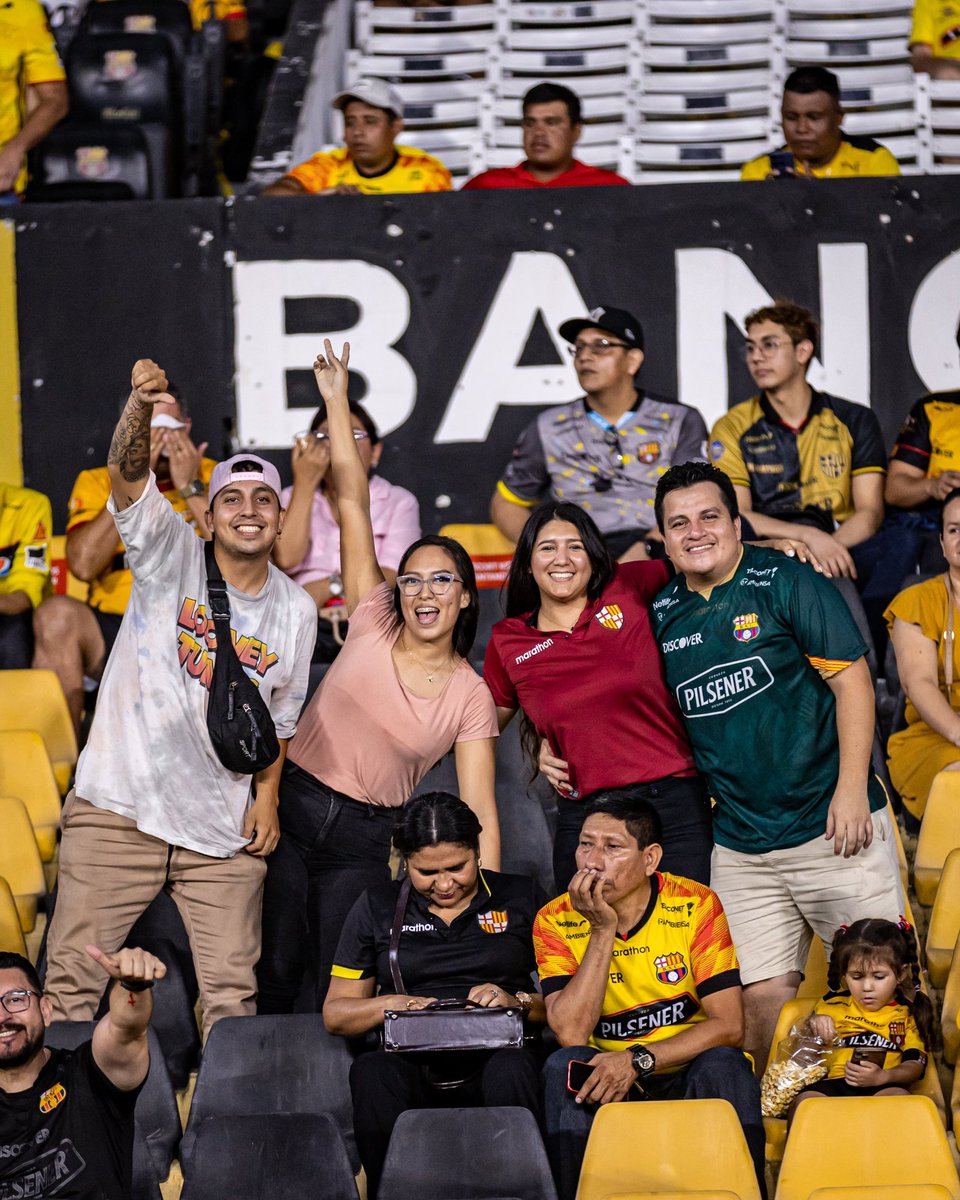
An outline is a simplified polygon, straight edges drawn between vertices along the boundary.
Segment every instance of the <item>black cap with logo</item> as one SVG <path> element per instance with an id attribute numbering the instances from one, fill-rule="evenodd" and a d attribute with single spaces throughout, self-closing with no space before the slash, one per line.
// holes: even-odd
<path id="1" fill-rule="evenodd" d="M 584 329 L 595 328 L 614 335 L 629 346 L 640 350 L 644 350 L 644 338 L 642 326 L 634 316 L 625 310 L 617 308 L 600 306 L 591 310 L 586 318 L 571 319 L 562 323 L 557 330 L 565 340 L 572 344 Z"/>

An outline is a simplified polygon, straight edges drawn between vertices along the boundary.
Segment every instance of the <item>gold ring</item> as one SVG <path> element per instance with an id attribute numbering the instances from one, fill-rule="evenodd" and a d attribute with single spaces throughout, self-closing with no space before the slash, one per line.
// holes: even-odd
<path id="1" fill-rule="evenodd" d="M 405 1007 L 409 1010 L 415 1006 L 415 1000 L 411 999 L 407 1001 Z"/>

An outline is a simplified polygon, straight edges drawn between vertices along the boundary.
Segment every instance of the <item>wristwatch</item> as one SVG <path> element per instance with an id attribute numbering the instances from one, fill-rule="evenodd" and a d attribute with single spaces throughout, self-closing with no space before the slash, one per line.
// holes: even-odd
<path id="1" fill-rule="evenodd" d="M 328 588 L 330 596 L 337 598 L 342 597 L 344 593 L 344 587 L 342 579 L 339 574 L 332 574 L 328 580 Z"/>
<path id="2" fill-rule="evenodd" d="M 206 492 L 206 487 L 200 479 L 194 479 L 190 484 L 178 490 L 178 494 L 182 500 L 187 501 L 196 496 L 203 496 Z"/>
<path id="3" fill-rule="evenodd" d="M 656 1061 L 652 1052 L 640 1043 L 631 1048 L 632 1064 L 637 1076 L 638 1080 L 644 1079 L 655 1071 Z"/>
<path id="4" fill-rule="evenodd" d="M 525 991 L 519 991 L 515 993 L 516 999 L 520 1006 L 521 1010 L 524 1015 L 528 1014 L 533 1004 L 533 996 Z"/>

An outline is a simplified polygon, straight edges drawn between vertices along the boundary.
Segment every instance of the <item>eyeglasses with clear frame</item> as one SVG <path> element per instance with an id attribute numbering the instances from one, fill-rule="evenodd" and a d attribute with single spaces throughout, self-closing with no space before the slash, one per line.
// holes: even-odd
<path id="1" fill-rule="evenodd" d="M 320 443 L 329 442 L 330 438 L 330 433 L 309 431 L 304 431 L 296 434 L 294 439 L 296 443 L 307 444 L 311 441 L 315 441 Z M 369 438 L 371 436 L 366 431 L 354 428 L 352 432 L 354 440 L 358 442 Z"/>
<path id="2" fill-rule="evenodd" d="M 425 577 L 414 574 L 405 574 L 397 577 L 397 584 L 404 595 L 411 597 L 420 595 L 425 584 L 429 585 L 431 591 L 438 596 L 444 595 L 455 582 L 463 583 L 462 579 L 449 572 L 435 572 Z"/>
<path id="3" fill-rule="evenodd" d="M 769 358 L 777 354 L 783 346 L 794 345 L 789 338 L 780 338 L 772 336 L 762 338 L 757 342 L 749 340 L 745 341 L 740 349 L 741 358 L 746 362 L 752 355 L 756 354 L 763 358 Z"/>
<path id="4" fill-rule="evenodd" d="M 588 342 L 579 342 L 567 347 L 569 355 L 575 359 L 585 351 L 589 351 L 592 355 L 600 357 L 608 354 L 615 348 L 631 348 L 628 344 L 603 338 Z"/>
<path id="5" fill-rule="evenodd" d="M 9 1013 L 13 1014 L 26 1011 L 30 1006 L 32 996 L 40 997 L 42 993 L 29 989 L 15 989 L 0 995 L 0 1005 Z"/>

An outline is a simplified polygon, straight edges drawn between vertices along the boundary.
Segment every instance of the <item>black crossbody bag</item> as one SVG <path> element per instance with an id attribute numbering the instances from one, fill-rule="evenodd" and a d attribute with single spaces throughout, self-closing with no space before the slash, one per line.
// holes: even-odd
<path id="1" fill-rule="evenodd" d="M 414 1010 L 386 1011 L 384 1015 L 383 1046 L 387 1052 L 427 1052 L 481 1050 L 492 1051 L 507 1048 L 521 1048 L 524 1044 L 523 1016 L 521 1008 L 487 1008 L 469 1000 L 450 999 L 436 1001 L 424 1008 Z M 389 947 L 389 962 L 395 993 L 406 994 L 399 967 L 398 949 L 405 913 L 412 885 L 408 876 L 401 886 L 394 914 Z"/>
<path id="2" fill-rule="evenodd" d="M 273 719 L 259 690 L 246 674 L 240 662 L 230 632 L 230 605 L 226 585 L 216 561 L 213 540 L 205 542 L 208 605 L 216 630 L 217 646 L 207 708 L 207 724 L 209 735 L 218 759 L 230 771 L 241 774 L 256 774 L 273 764 L 280 755 L 280 747 Z"/>

